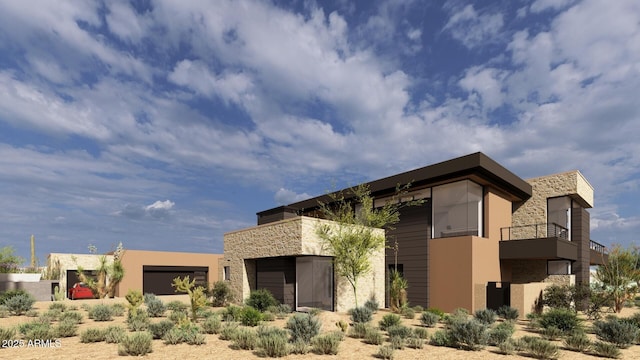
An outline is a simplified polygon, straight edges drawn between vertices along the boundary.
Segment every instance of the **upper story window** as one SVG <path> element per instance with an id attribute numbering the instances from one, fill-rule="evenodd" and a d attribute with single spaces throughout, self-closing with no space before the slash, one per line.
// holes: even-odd
<path id="1" fill-rule="evenodd" d="M 482 236 L 482 206 L 483 190 L 482 186 L 468 180 L 461 181 L 434 187 L 432 189 L 433 213 L 433 238 L 475 235 L 476 236 Z"/>
<path id="2" fill-rule="evenodd" d="M 547 234 L 548 237 L 559 237 L 567 240 L 571 240 L 571 214 L 572 202 L 571 198 L 567 196 L 557 197 L 547 199 L 547 221 L 548 225 Z"/>

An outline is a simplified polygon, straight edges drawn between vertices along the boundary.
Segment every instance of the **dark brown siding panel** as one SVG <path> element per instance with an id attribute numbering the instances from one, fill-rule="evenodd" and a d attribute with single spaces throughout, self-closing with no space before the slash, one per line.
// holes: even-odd
<path id="1" fill-rule="evenodd" d="M 295 308 L 295 258 L 291 257 L 283 257 L 279 258 L 256 259 L 257 281 L 256 287 L 259 289 L 263 288 L 269 290 L 277 300 L 284 304 L 287 304 Z"/>
<path id="2" fill-rule="evenodd" d="M 576 283 L 589 283 L 590 273 L 589 269 L 590 265 L 590 214 L 585 208 L 573 208 L 572 211 L 571 223 L 572 231 L 572 242 L 576 243 L 578 248 L 578 258 L 573 265 L 573 271 L 576 276 Z"/>
<path id="3" fill-rule="evenodd" d="M 408 300 L 411 305 L 416 305 L 427 306 L 428 292 L 427 259 L 427 244 L 430 237 L 431 207 L 430 201 L 428 201 L 419 206 L 414 206 L 401 209 L 400 214 L 400 222 L 395 225 L 395 229 L 387 232 L 387 241 L 386 260 L 387 268 L 395 263 L 395 252 L 393 248 L 397 239 L 398 245 L 398 264 L 403 264 L 403 272 L 409 286 L 407 292 Z"/>
<path id="4" fill-rule="evenodd" d="M 173 280 L 177 277 L 183 278 L 187 276 L 191 279 L 196 279 L 196 285 L 206 287 L 208 283 L 208 267 L 178 266 L 149 266 L 145 265 L 143 268 L 143 293 L 152 293 L 158 295 L 172 295 L 176 294 L 175 290 L 172 286 Z"/>

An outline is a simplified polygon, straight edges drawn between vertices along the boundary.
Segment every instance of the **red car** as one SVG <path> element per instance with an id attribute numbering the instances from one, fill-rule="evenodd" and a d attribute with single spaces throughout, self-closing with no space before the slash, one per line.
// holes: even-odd
<path id="1" fill-rule="evenodd" d="M 95 298 L 93 293 L 92 290 L 83 283 L 79 282 L 80 283 L 75 283 L 71 289 L 69 289 L 69 298 L 73 300 L 80 299 L 93 299 Z"/>

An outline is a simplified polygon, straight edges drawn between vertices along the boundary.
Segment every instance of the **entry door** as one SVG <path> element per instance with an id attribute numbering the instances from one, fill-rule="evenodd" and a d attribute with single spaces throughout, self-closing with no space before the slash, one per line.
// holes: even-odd
<path id="1" fill-rule="evenodd" d="M 320 257 L 311 256 L 307 257 L 300 257 L 296 258 L 296 280 L 297 284 L 296 289 L 296 309 L 305 308 L 317 308 L 325 310 L 333 311 L 333 266 L 331 257 Z"/>

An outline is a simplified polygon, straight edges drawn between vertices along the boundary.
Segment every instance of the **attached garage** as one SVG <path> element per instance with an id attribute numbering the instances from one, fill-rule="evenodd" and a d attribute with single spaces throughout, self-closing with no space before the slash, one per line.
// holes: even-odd
<path id="1" fill-rule="evenodd" d="M 80 280 L 76 270 L 66 270 L 66 287 L 67 291 L 72 288 L 74 284 L 80 282 Z M 97 278 L 97 272 L 94 270 L 85 270 L 84 273 L 88 276 L 95 279 Z"/>
<path id="2" fill-rule="evenodd" d="M 172 288 L 173 278 L 189 276 L 190 279 L 196 279 L 196 285 L 207 288 L 209 273 L 209 267 L 179 266 L 151 266 L 143 265 L 143 293 L 152 293 L 158 295 L 172 295 L 176 294 L 173 287 Z"/>

